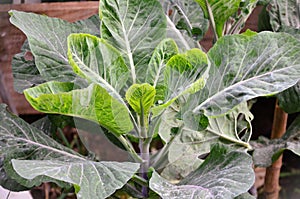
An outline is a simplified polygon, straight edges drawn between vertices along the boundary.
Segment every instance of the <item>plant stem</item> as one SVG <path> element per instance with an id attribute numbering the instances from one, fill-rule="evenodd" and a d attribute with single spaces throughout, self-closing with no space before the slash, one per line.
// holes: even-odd
<path id="1" fill-rule="evenodd" d="M 59 133 L 60 137 L 64 143 L 68 148 L 71 148 L 71 145 L 65 136 L 65 135 L 61 128 L 57 128 L 57 130 Z"/>
<path id="2" fill-rule="evenodd" d="M 150 144 L 152 139 L 150 138 L 141 138 L 139 144 L 140 151 L 140 155 L 143 161 L 142 165 L 141 163 L 141 168 L 140 173 L 141 171 L 141 177 L 147 181 L 148 181 L 148 177 L 147 174 L 149 166 L 150 160 Z M 146 198 L 148 197 L 148 188 L 147 186 L 143 186 L 142 189 L 143 196 Z"/>
<path id="3" fill-rule="evenodd" d="M 148 182 L 143 178 L 139 177 L 141 176 L 135 175 L 132 177 L 132 180 L 142 186 L 148 186 Z"/>
<path id="4" fill-rule="evenodd" d="M 126 138 L 122 135 L 118 136 L 116 136 L 118 139 L 123 145 L 130 154 L 131 156 L 135 161 L 136 162 L 141 163 L 144 161 L 141 158 L 136 152 L 133 147 Z"/>
<path id="5" fill-rule="evenodd" d="M 264 188 L 264 194 L 266 199 L 278 199 L 279 197 L 280 186 L 279 185 L 280 170 L 282 165 L 282 154 L 271 166 L 267 168 L 266 172 Z M 271 138 L 272 139 L 280 138 L 285 133 L 286 129 L 288 114 L 283 111 L 278 105 L 278 100 L 276 103 L 274 114 L 273 125 L 272 129 Z"/>
<path id="6" fill-rule="evenodd" d="M 172 143 L 176 136 L 172 136 L 167 144 L 165 145 L 164 146 L 156 155 L 152 161 L 151 164 L 153 168 L 158 169 L 157 167 L 162 165 L 160 164 L 165 161 L 166 156 Z"/>
<path id="7" fill-rule="evenodd" d="M 209 20 L 212 28 L 213 29 L 214 37 L 214 41 L 215 43 L 218 39 L 218 35 L 217 32 L 214 18 L 211 7 L 210 6 L 208 2 L 208 0 L 205 0 L 206 5 L 209 16 Z"/>

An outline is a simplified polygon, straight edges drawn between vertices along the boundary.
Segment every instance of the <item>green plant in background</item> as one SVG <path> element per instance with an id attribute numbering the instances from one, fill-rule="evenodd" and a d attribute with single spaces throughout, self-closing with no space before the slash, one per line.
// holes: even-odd
<path id="1" fill-rule="evenodd" d="M 81 123 L 98 126 L 112 142 L 128 152 L 129 156 L 128 162 L 101 161 L 95 157 L 81 155 L 63 146 L 42 132 L 41 128 L 34 127 L 8 112 L 5 105 L 1 105 L 0 123 L 1 185 L 12 190 L 19 190 L 38 185 L 43 182 L 54 182 L 63 187 L 74 187 L 78 198 L 105 198 L 118 195 L 117 190 L 125 191 L 129 196 L 140 198 L 219 198 L 252 198 L 247 192 L 255 182 L 251 156 L 246 152 L 252 149 L 250 145 L 252 116 L 246 101 L 262 96 L 271 96 L 283 91 L 296 84 L 300 78 L 300 42 L 289 34 L 267 32 L 257 33 L 250 31 L 241 34 L 223 35 L 238 33 L 257 2 L 253 1 L 207 1 L 193 0 L 175 1 L 137 0 L 120 1 L 102 0 L 100 4 L 100 17 L 94 16 L 86 20 L 73 23 L 30 13 L 11 11 L 11 22 L 25 33 L 28 39 L 20 54 L 14 58 L 13 67 L 16 90 L 25 94 L 26 98 L 35 109 L 51 115 L 53 121 L 59 121 L 65 125 L 69 123 L 66 118 L 74 117 L 75 125 Z M 207 53 L 201 50 L 199 41 L 207 30 L 208 19 L 214 29 L 216 43 Z M 154 138 L 162 141 L 163 147 L 152 155 L 150 148 Z M 34 56 L 34 60 L 23 60 L 22 55 L 30 50 Z M 134 147 L 135 143 L 140 147 L 138 153 Z M 60 118 L 56 115 L 70 116 Z M 297 122 L 293 128 L 299 127 Z"/>

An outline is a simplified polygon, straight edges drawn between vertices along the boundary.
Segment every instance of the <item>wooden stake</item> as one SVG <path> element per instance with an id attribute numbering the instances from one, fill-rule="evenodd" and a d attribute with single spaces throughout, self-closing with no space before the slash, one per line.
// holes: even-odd
<path id="1" fill-rule="evenodd" d="M 266 172 L 264 188 L 264 194 L 266 199 L 278 199 L 279 197 L 280 188 L 279 183 L 280 171 L 282 164 L 282 154 L 271 166 L 267 168 Z M 285 133 L 286 129 L 288 114 L 281 109 L 278 105 L 278 100 L 276 103 L 274 114 L 273 124 L 272 128 L 271 139 L 274 139 L 281 138 L 284 133 Z"/>

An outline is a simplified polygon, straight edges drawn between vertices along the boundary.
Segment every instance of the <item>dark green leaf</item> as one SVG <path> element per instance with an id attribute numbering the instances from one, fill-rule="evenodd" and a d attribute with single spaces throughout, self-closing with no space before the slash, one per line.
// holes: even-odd
<path id="1" fill-rule="evenodd" d="M 296 85 L 292 87 L 277 95 L 279 106 L 286 112 L 290 114 L 295 113 L 300 111 L 300 80 Z"/>
<path id="2" fill-rule="evenodd" d="M 255 165 L 263 167 L 267 167 L 271 165 L 275 160 L 277 160 L 284 150 L 289 150 L 293 152 L 298 155 L 300 155 L 300 127 L 299 129 L 300 121 L 300 117 L 298 116 L 293 122 L 288 129 L 282 138 L 278 139 L 269 140 L 269 139 L 262 137 L 260 137 L 257 141 L 252 144 L 254 148 L 253 156 L 254 162 Z"/>

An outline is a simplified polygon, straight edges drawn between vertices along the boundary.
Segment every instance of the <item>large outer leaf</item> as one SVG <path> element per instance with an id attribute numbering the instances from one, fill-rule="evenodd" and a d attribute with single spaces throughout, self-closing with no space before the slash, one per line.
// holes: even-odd
<path id="1" fill-rule="evenodd" d="M 70 64 L 73 68 L 74 72 L 95 83 L 97 83 L 108 90 L 113 97 L 125 85 L 128 78 L 129 72 L 125 63 L 120 53 L 114 48 L 110 45 L 106 43 L 103 39 L 87 34 L 71 34 L 68 38 L 68 56 Z M 113 92 L 114 88 L 117 91 Z"/>
<path id="2" fill-rule="evenodd" d="M 67 36 L 72 33 L 80 32 L 84 32 L 94 34 L 98 34 L 95 31 L 95 19 L 92 19 L 92 21 L 82 21 L 75 23 L 70 23 L 60 19 L 47 17 L 48 16 L 39 15 L 31 13 L 27 13 L 18 11 L 10 11 L 11 18 L 10 19 L 11 23 L 16 26 L 24 32 L 28 39 L 31 51 L 35 58 L 35 63 L 38 70 L 42 77 L 46 80 L 73 81 L 76 77 L 73 71 L 68 62 L 67 55 Z"/>
<path id="3" fill-rule="evenodd" d="M 90 120 L 98 123 L 114 133 L 119 134 L 127 133 L 133 129 L 133 127 L 126 107 L 117 100 L 110 96 L 108 92 L 103 88 L 96 84 L 92 84 L 86 88 L 77 90 L 73 90 L 74 83 L 49 82 L 26 90 L 24 92 L 26 98 L 29 102 L 36 110 L 47 113 L 54 113 L 78 117 Z"/>
<path id="4" fill-rule="evenodd" d="M 84 199 L 105 198 L 111 195 L 118 189 L 122 188 L 125 183 L 131 178 L 138 169 L 139 165 L 134 163 L 104 162 L 94 162 L 86 160 L 79 161 L 69 160 L 70 162 L 65 161 L 47 160 L 12 160 L 13 167 L 20 176 L 27 179 L 31 180 L 38 177 L 47 176 L 59 180 L 73 184 L 79 187 L 79 192 L 77 194 L 77 198 Z"/>
<path id="5" fill-rule="evenodd" d="M 238 11 L 241 0 L 195 0 L 201 7 L 202 8 L 204 13 L 207 18 L 209 17 L 209 9 L 210 9 L 214 18 L 214 21 L 216 26 L 216 30 L 220 38 L 223 34 L 223 30 L 225 22 L 234 14 Z"/>
<path id="6" fill-rule="evenodd" d="M 167 37 L 174 39 L 182 51 L 188 50 L 194 48 L 199 47 L 199 42 L 206 32 L 208 28 L 208 20 L 206 20 L 200 6 L 193 0 L 160 0 L 161 4 L 162 4 L 166 14 L 167 18 Z"/>
<path id="7" fill-rule="evenodd" d="M 154 176 L 150 180 L 150 188 L 164 198 L 181 198 L 185 199 L 194 198 L 204 198 L 205 195 L 208 198 L 233 198 L 247 191 L 252 185 L 254 181 L 254 173 L 252 167 L 252 162 L 251 157 L 246 152 L 236 151 L 222 145 L 217 145 L 213 147 L 209 156 L 200 167 L 176 185 L 172 185 L 158 175 L 154 173 Z M 203 197 L 197 197 L 198 194 Z"/>
<path id="8" fill-rule="evenodd" d="M 171 184 L 165 179 L 160 176 L 155 172 L 153 172 L 150 181 L 150 188 L 157 193 L 164 199 L 171 199 L 169 198 L 176 199 L 212 199 L 213 197 L 209 191 L 209 190 L 199 186 L 189 185 L 182 185 L 180 186 Z"/>
<path id="9" fill-rule="evenodd" d="M 26 184 L 27 186 L 38 185 L 42 182 L 46 181 L 50 181 L 58 183 L 62 181 L 74 184 L 76 188 L 80 189 L 77 196 L 83 199 L 106 198 L 116 190 L 122 187 L 134 174 L 138 169 L 140 165 L 133 163 L 95 162 L 86 159 L 75 152 L 59 144 L 47 136 L 42 132 L 16 117 L 7 112 L 5 106 L 1 104 L 0 113 L 0 152 L 1 158 L 5 158 L 8 162 L 12 161 L 13 167 L 19 175 L 18 180 L 25 183 L 23 178 L 30 179 Z M 23 160 L 10 160 L 14 158 L 18 158 Z M 10 175 L 14 171 L 9 171 Z"/>
<path id="10" fill-rule="evenodd" d="M 102 20 L 101 37 L 107 40 L 123 54 L 131 71 L 133 82 L 134 84 L 138 80 L 144 81 L 148 63 L 151 57 L 151 54 L 159 42 L 165 37 L 166 31 L 166 19 L 161 6 L 157 0 L 118 0 L 114 1 L 104 0 L 100 0 L 100 17 Z"/>
<path id="11" fill-rule="evenodd" d="M 293 122 L 281 139 L 274 139 L 270 140 L 266 138 L 262 137 L 260 137 L 258 141 L 254 142 L 253 143 L 254 149 L 255 149 L 253 154 L 254 164 L 258 166 L 267 167 L 271 165 L 274 161 L 278 159 L 278 157 L 282 154 L 284 150 L 289 150 L 300 156 L 300 141 L 299 143 L 300 136 L 300 132 L 299 128 L 300 124 L 300 116 L 298 116 Z"/>
<path id="12" fill-rule="evenodd" d="M 208 53 L 209 58 L 212 65 L 210 75 L 206 87 L 208 94 L 202 93 L 201 97 L 204 101 L 199 106 L 194 109 L 194 113 L 203 109 L 207 115 L 218 115 L 226 113 L 235 106 L 240 103 L 256 97 L 276 94 L 292 86 L 297 83 L 300 77 L 300 57 L 298 56 L 300 52 L 300 42 L 288 34 L 282 33 L 263 32 L 258 34 L 247 32 L 241 35 L 226 36 L 220 39 Z"/>
<path id="13" fill-rule="evenodd" d="M 300 16 L 299 12 L 300 4 L 297 0 L 283 0 L 279 1 L 275 0 L 271 0 L 267 8 L 269 16 L 270 23 L 272 27 L 273 31 L 286 32 L 292 35 L 300 41 Z M 290 88 L 277 96 L 279 101 L 279 104 L 286 112 L 291 113 L 300 112 L 300 82 L 294 86 Z"/>

